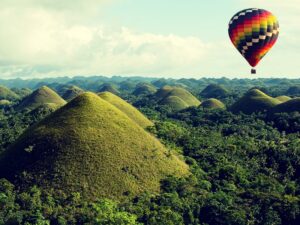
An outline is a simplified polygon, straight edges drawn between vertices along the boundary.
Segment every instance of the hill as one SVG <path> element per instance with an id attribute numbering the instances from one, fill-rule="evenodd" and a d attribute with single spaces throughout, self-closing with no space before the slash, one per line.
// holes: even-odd
<path id="1" fill-rule="evenodd" d="M 35 184 L 48 191 L 62 191 L 66 193 L 79 192 L 84 198 L 93 199 L 100 197 L 106 197 L 121 200 L 138 194 L 145 191 L 156 192 L 160 191 L 160 180 L 168 175 L 183 176 L 189 173 L 187 165 L 169 151 L 156 139 L 114 106 L 93 93 L 84 93 L 73 100 L 25 132 L 0 158 L 0 177 L 4 177 L 19 185 L 31 185 Z"/>
<path id="2" fill-rule="evenodd" d="M 14 101 L 20 99 L 20 96 L 19 96 L 14 92 L 8 88 L 4 87 L 5 86 L 0 86 L 0 100 L 5 100 Z"/>
<path id="3" fill-rule="evenodd" d="M 289 88 L 286 92 L 287 95 L 292 96 L 300 96 L 300 85 L 296 86 L 293 86 L 289 87 Z"/>
<path id="4" fill-rule="evenodd" d="M 285 102 L 291 100 L 292 98 L 288 96 L 282 95 L 284 96 L 279 96 L 275 98 L 277 99 L 281 102 Z"/>
<path id="5" fill-rule="evenodd" d="M 119 95 L 120 93 L 114 85 L 109 84 L 105 84 L 103 85 L 102 85 L 99 91 L 100 92 L 109 92 L 115 94 L 115 95 Z"/>
<path id="6" fill-rule="evenodd" d="M 297 112 L 295 111 L 300 112 L 300 98 L 298 97 L 282 103 L 274 107 L 271 111 L 273 113 L 284 113 Z"/>
<path id="7" fill-rule="evenodd" d="M 64 105 L 67 102 L 61 98 L 57 93 L 48 87 L 47 86 L 43 86 L 41 87 L 33 92 L 33 93 L 26 97 L 18 104 L 17 109 L 26 109 L 31 110 L 36 108 L 47 103 L 51 103 L 60 106 Z"/>
<path id="8" fill-rule="evenodd" d="M 252 89 L 249 91 L 241 98 L 235 103 L 231 106 L 230 110 L 236 113 L 238 112 L 242 112 L 246 114 L 250 114 L 254 112 L 266 111 L 277 105 L 281 103 L 278 99 L 273 98 L 267 95 L 261 91 L 257 89 Z"/>
<path id="9" fill-rule="evenodd" d="M 159 104 L 168 106 L 171 108 L 175 110 L 181 110 L 190 107 L 195 106 L 199 106 L 201 102 L 194 96 L 188 91 L 182 88 L 177 87 L 165 86 L 164 87 L 158 90 L 155 94 L 155 98 L 159 100 Z"/>
<path id="10" fill-rule="evenodd" d="M 200 106 L 201 108 L 211 110 L 220 109 L 224 109 L 227 107 L 219 100 L 214 98 L 210 98 L 210 99 L 203 101 Z"/>
<path id="11" fill-rule="evenodd" d="M 17 94 L 19 96 L 21 97 L 19 98 L 23 98 L 27 96 L 32 93 L 32 90 L 28 88 L 19 88 L 21 89 L 15 88 L 10 89 Z"/>
<path id="12" fill-rule="evenodd" d="M 224 98 L 228 96 L 229 95 L 229 91 L 224 87 L 221 85 L 213 84 L 209 84 L 205 89 L 201 91 L 200 96 L 206 98 Z"/>
<path id="13" fill-rule="evenodd" d="M 63 94 L 62 93 L 62 98 L 66 100 L 67 101 L 69 101 L 73 99 L 79 95 L 83 93 L 84 93 L 84 89 L 83 91 L 82 89 L 78 87 L 73 85 L 74 86 L 72 86 L 65 90 Z"/>
<path id="14" fill-rule="evenodd" d="M 130 104 L 126 102 L 126 101 L 115 95 L 109 92 L 103 92 L 98 94 L 100 97 L 114 106 L 124 113 L 131 119 L 137 123 L 139 125 L 144 128 L 152 125 L 154 124 L 143 115 L 143 114 Z"/>
<path id="15" fill-rule="evenodd" d="M 0 100 L 0 108 L 11 105 L 13 103 L 11 101 L 3 99 L 4 100 Z"/>
<path id="16" fill-rule="evenodd" d="M 156 88 L 152 85 L 147 83 L 141 83 L 143 84 L 138 84 L 133 92 L 134 95 L 147 95 L 154 94 L 156 92 Z"/>

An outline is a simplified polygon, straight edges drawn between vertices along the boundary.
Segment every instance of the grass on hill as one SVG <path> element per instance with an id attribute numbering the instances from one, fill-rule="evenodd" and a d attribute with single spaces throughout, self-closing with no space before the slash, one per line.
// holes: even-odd
<path id="1" fill-rule="evenodd" d="M 175 110 L 181 110 L 190 107 L 194 106 L 198 106 L 202 103 L 199 100 L 188 91 L 182 88 L 177 87 L 165 86 L 164 87 L 160 89 L 155 93 L 155 97 L 159 100 L 159 104 L 166 105 Z"/>
<path id="2" fill-rule="evenodd" d="M 279 96 L 275 98 L 277 99 L 281 102 L 286 102 L 292 99 L 291 97 L 283 95 L 284 96 Z"/>
<path id="3" fill-rule="evenodd" d="M 100 97 L 114 106 L 124 113 L 131 119 L 137 123 L 139 125 L 144 128 L 148 127 L 153 125 L 153 123 L 147 118 L 138 110 L 135 107 L 128 103 L 126 101 L 110 92 L 103 92 L 98 94 Z"/>
<path id="4" fill-rule="evenodd" d="M 282 103 L 276 106 L 272 109 L 271 110 L 272 113 L 284 113 L 297 112 L 295 111 L 300 112 L 300 97 L 298 97 Z"/>
<path id="5" fill-rule="evenodd" d="M 117 91 L 117 88 L 113 85 L 109 84 L 105 84 L 100 88 L 99 92 L 108 92 L 112 93 L 116 95 L 119 95 L 120 93 L 118 89 Z"/>
<path id="6" fill-rule="evenodd" d="M 144 84 L 138 84 L 133 93 L 135 95 L 147 95 L 154 94 L 157 90 L 153 85 L 146 83 L 142 83 Z"/>
<path id="7" fill-rule="evenodd" d="M 20 99 L 20 96 L 19 96 L 14 92 L 8 88 L 3 86 L 0 86 L 0 100 L 5 100 L 14 101 Z"/>
<path id="8" fill-rule="evenodd" d="M 241 98 L 235 103 L 231 106 L 230 110 L 236 113 L 238 112 L 242 112 L 246 114 L 250 114 L 256 112 L 266 111 L 281 103 L 278 99 L 274 98 L 271 97 L 261 91 L 257 89 L 251 89 Z"/>
<path id="9" fill-rule="evenodd" d="M 66 89 L 62 95 L 62 98 L 67 101 L 70 101 L 79 95 L 83 93 L 85 93 L 83 92 L 85 91 L 80 88 L 76 86 L 71 86 L 70 88 Z"/>
<path id="10" fill-rule="evenodd" d="M 117 108 L 93 93 L 84 93 L 53 113 L 42 121 L 30 128 L 17 140 L 15 144 L 2 154 L 0 160 L 0 177 L 4 177 L 19 185 L 37 185 L 47 191 L 62 191 L 66 193 L 80 192 L 83 197 L 88 199 L 100 197 L 104 197 L 122 200 L 135 196 L 146 191 L 155 193 L 160 191 L 160 180 L 169 175 L 181 177 L 189 174 L 188 166 L 176 156 L 165 148 L 158 140 L 148 133 Z"/>
<path id="11" fill-rule="evenodd" d="M 200 97 L 201 96 L 205 98 L 224 98 L 228 96 L 229 92 L 226 88 L 221 85 L 214 84 L 210 84 L 200 93 Z"/>
<path id="12" fill-rule="evenodd" d="M 210 98 L 210 99 L 203 101 L 200 106 L 202 108 L 210 110 L 221 109 L 225 109 L 226 107 L 223 102 L 222 102 L 219 100 L 214 98 Z"/>
<path id="13" fill-rule="evenodd" d="M 66 104 L 66 101 L 60 97 L 57 93 L 48 87 L 47 86 L 43 86 L 41 87 L 28 96 L 26 97 L 18 104 L 17 109 L 23 110 L 24 109 L 32 110 L 38 107 L 47 103 L 57 104 L 55 105 L 60 106 Z"/>
<path id="14" fill-rule="evenodd" d="M 11 101 L 3 99 L 4 100 L 0 100 L 0 107 L 11 105 L 13 103 Z"/>
<path id="15" fill-rule="evenodd" d="M 11 90 L 15 92 L 19 97 L 20 95 L 20 98 L 23 98 L 31 94 L 32 92 L 32 90 L 28 88 L 19 88 L 21 89 L 17 88 L 12 88 Z"/>

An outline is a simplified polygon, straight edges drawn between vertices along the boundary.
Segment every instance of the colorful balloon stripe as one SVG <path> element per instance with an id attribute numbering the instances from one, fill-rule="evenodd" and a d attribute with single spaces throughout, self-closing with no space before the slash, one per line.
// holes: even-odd
<path id="1" fill-rule="evenodd" d="M 273 46 L 276 42 L 278 38 L 279 34 L 279 25 L 277 20 L 275 16 L 271 13 L 265 10 L 252 8 L 241 11 L 234 15 L 230 22 L 229 27 L 229 35 L 231 40 L 233 44 L 249 63 L 254 68 L 259 62 L 267 53 Z"/>

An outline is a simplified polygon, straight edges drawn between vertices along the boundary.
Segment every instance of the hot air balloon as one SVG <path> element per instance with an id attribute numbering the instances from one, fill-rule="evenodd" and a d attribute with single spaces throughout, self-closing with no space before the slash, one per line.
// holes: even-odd
<path id="1" fill-rule="evenodd" d="M 279 24 L 275 16 L 270 12 L 266 10 L 254 8 L 250 8 L 239 12 L 233 16 L 229 23 L 229 35 L 231 40 L 233 44 L 253 68 L 250 73 L 255 74 L 256 72 L 255 68 L 262 58 L 264 57 L 277 41 L 279 34 Z"/>

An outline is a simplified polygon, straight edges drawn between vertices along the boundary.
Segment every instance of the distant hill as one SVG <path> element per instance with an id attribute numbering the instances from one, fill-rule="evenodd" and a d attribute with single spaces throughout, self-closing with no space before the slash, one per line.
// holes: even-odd
<path id="1" fill-rule="evenodd" d="M 201 108 L 211 110 L 220 109 L 224 109 L 227 107 L 219 100 L 214 98 L 210 98 L 210 99 L 203 101 L 200 106 Z"/>
<path id="2" fill-rule="evenodd" d="M 125 114 L 139 125 L 144 128 L 150 126 L 154 125 L 153 124 L 150 120 L 146 118 L 143 114 L 130 104 L 126 102 L 126 101 L 115 95 L 109 92 L 103 92 L 98 94 L 101 98 L 113 105 Z"/>
<path id="3" fill-rule="evenodd" d="M 277 99 L 281 102 L 285 102 L 291 100 L 292 98 L 288 96 L 282 95 L 284 96 L 279 96 L 275 98 Z"/>
<path id="4" fill-rule="evenodd" d="M 200 94 L 200 96 L 206 98 L 224 98 L 228 96 L 229 95 L 229 91 L 224 87 L 222 85 L 214 84 L 209 84 Z"/>
<path id="5" fill-rule="evenodd" d="M 62 98 L 66 100 L 67 101 L 69 101 L 73 99 L 79 95 L 85 92 L 83 91 L 85 90 L 83 90 L 77 86 L 73 86 L 75 85 L 71 86 L 70 88 L 66 89 L 62 95 Z"/>
<path id="6" fill-rule="evenodd" d="M 296 96 L 300 97 L 300 85 L 296 86 L 291 86 L 286 92 L 287 95 L 292 96 Z"/>
<path id="7" fill-rule="evenodd" d="M 247 92 L 244 96 L 231 106 L 230 110 L 234 112 L 242 112 L 246 114 L 250 114 L 254 112 L 266 111 L 277 105 L 281 103 L 278 99 L 273 98 L 267 95 L 261 91 L 257 89 L 251 89 L 251 90 Z"/>
<path id="8" fill-rule="evenodd" d="M 12 103 L 12 102 L 8 100 L 3 99 L 1 100 L 0 101 L 0 108 L 11 105 Z"/>
<path id="9" fill-rule="evenodd" d="M 32 93 L 32 90 L 28 88 L 19 88 L 21 89 L 15 88 L 10 89 L 17 94 L 19 96 L 21 97 L 19 98 L 23 98 L 27 96 Z"/>
<path id="10" fill-rule="evenodd" d="M 285 113 L 296 112 L 294 111 L 300 112 L 300 97 L 298 97 L 282 103 L 274 107 L 271 111 L 273 113 Z"/>
<path id="11" fill-rule="evenodd" d="M 14 92 L 8 88 L 4 87 L 5 86 L 0 86 L 0 100 L 7 100 L 14 101 L 20 99 L 20 96 L 19 96 Z"/>
<path id="12" fill-rule="evenodd" d="M 111 104 L 94 94 L 88 92 L 79 96 L 25 132 L 0 158 L 0 176 L 8 179 L 20 186 L 37 185 L 46 190 L 62 191 L 66 193 L 79 192 L 85 198 L 92 199 L 104 197 L 122 200 L 126 198 L 135 196 L 145 191 L 157 193 L 160 189 L 160 180 L 169 175 L 174 175 L 180 177 L 188 174 L 188 166 L 164 147 L 160 142 L 133 121 L 125 114 Z"/>
<path id="13" fill-rule="evenodd" d="M 59 106 L 66 104 L 66 101 L 61 98 L 57 93 L 48 87 L 46 86 L 42 86 L 42 87 L 36 90 L 31 94 L 23 99 L 17 106 L 17 109 L 21 110 L 24 109 L 32 110 L 38 107 L 47 103 L 50 103 L 55 104 Z"/>
<path id="14" fill-rule="evenodd" d="M 192 106 L 199 106 L 201 102 L 194 96 L 188 91 L 182 88 L 177 87 L 165 86 L 164 87 L 158 90 L 155 94 L 155 98 L 159 100 L 159 104 L 168 106 L 173 109 L 178 111 Z"/>
<path id="15" fill-rule="evenodd" d="M 138 84 L 135 89 L 133 93 L 135 95 L 147 95 L 154 94 L 157 90 L 153 85 L 146 83 L 141 83 L 143 84 Z"/>
<path id="16" fill-rule="evenodd" d="M 120 93 L 114 85 L 108 84 L 104 84 L 104 86 L 103 84 L 98 92 L 108 92 L 112 93 L 116 95 L 119 95 Z"/>

